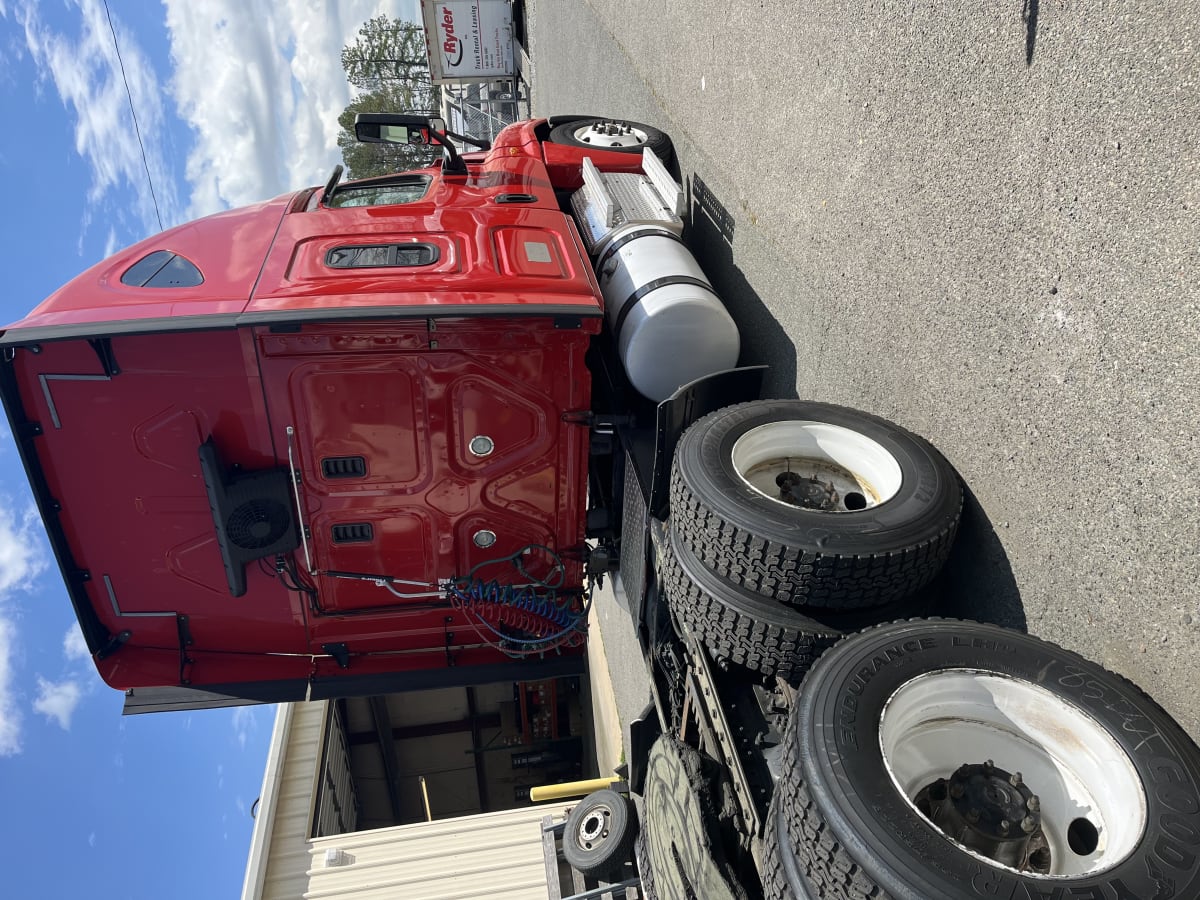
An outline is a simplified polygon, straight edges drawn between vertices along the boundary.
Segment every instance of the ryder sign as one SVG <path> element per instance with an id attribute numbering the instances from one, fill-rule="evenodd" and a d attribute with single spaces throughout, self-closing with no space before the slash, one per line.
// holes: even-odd
<path id="1" fill-rule="evenodd" d="M 511 5 L 505 0 L 422 0 L 421 8 L 432 79 L 436 83 L 475 82 L 488 79 L 510 77 L 514 74 Z"/>

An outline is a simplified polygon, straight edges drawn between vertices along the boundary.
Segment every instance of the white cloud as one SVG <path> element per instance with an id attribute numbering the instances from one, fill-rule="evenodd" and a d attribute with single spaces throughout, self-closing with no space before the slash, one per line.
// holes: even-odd
<path id="1" fill-rule="evenodd" d="M 175 73 L 171 89 L 182 116 L 196 132 L 196 145 L 188 157 L 187 176 L 192 188 L 192 215 L 199 215 L 268 198 L 306 185 L 322 183 L 341 158 L 336 146 L 337 118 L 352 97 L 340 61 L 341 47 L 353 41 L 362 22 L 379 14 L 415 16 L 415 4 L 381 0 L 347 0 L 333 5 L 322 0 L 289 0 L 254 5 L 254 15 L 246 14 L 245 0 L 164 0 Z"/>
<path id="2" fill-rule="evenodd" d="M 166 113 L 159 84 L 151 63 L 117 14 L 112 16 L 112 28 L 101 0 L 69 0 L 79 11 L 79 32 L 73 35 L 57 32 L 41 19 L 37 4 L 28 3 L 15 12 L 24 30 L 25 45 L 39 71 L 39 90 L 43 81 L 51 80 L 63 104 L 73 114 L 76 152 L 87 162 L 92 176 L 87 198 L 90 207 L 83 219 L 85 231 L 93 219 L 91 211 L 110 195 L 118 199 L 121 210 L 134 205 L 143 235 L 159 230 L 145 170 L 148 164 L 164 223 L 169 225 L 179 217 L 178 196 L 156 138 L 163 132 Z M 145 144 L 146 162 L 131 119 L 130 97 Z M 120 60 L 114 46 L 114 29 L 120 46 Z"/>
<path id="3" fill-rule="evenodd" d="M 19 753 L 21 748 L 21 717 L 14 680 L 18 630 L 15 619 L 6 612 L 8 596 L 15 591 L 28 589 L 36 577 L 47 567 L 40 537 L 40 527 L 36 510 L 29 506 L 22 513 L 0 516 L 0 757 Z M 0 498 L 0 509 L 13 510 L 11 498 Z"/>
<path id="4" fill-rule="evenodd" d="M 121 241 L 118 237 L 114 229 L 110 228 L 107 236 L 103 253 L 105 258 L 107 258 L 115 253 L 121 246 Z"/>
<path id="5" fill-rule="evenodd" d="M 83 695 L 82 689 L 78 682 L 70 679 L 59 682 L 51 682 L 38 676 L 38 695 L 33 704 L 34 710 L 57 722 L 63 730 L 69 731 L 72 717 Z"/>
<path id="6" fill-rule="evenodd" d="M 258 725 L 254 707 L 250 706 L 233 707 L 231 722 L 235 737 L 240 747 L 244 749 L 251 734 L 257 731 Z"/>
<path id="7" fill-rule="evenodd" d="M 85 233 L 97 222 L 109 223 L 105 253 L 120 246 L 111 224 L 117 220 L 139 235 L 159 230 L 145 170 L 148 165 L 164 224 L 272 197 L 309 184 L 322 183 L 341 158 L 336 145 L 337 118 L 352 96 L 340 63 L 340 52 L 366 20 L 380 14 L 418 19 L 416 0 L 285 0 L 255 3 L 248 11 L 245 0 L 164 0 L 166 25 L 174 69 L 168 94 L 131 30 L 122 23 L 119 4 L 110 4 L 120 59 L 102 0 L 65 0 L 81 23 L 75 33 L 58 32 L 43 19 L 35 2 L 14 7 L 11 13 L 23 30 L 23 46 L 39 70 L 38 93 L 51 83 L 73 119 L 76 151 L 88 164 L 92 179 L 80 226 Z M 168 120 L 176 113 L 193 129 L 195 144 L 187 155 L 186 174 L 191 189 L 190 208 L 181 199 L 166 160 L 172 149 L 162 142 Z M 130 98 L 144 142 L 145 164 L 131 117 Z M 0 15 L 7 15 L 4 0 L 0 0 Z M 127 209 L 138 221 L 126 222 Z"/>
<path id="8" fill-rule="evenodd" d="M 20 751 L 21 716 L 13 691 L 13 667 L 12 662 L 15 644 L 16 631 L 14 623 L 5 618 L 0 618 L 0 757 L 14 755 Z"/>
<path id="9" fill-rule="evenodd" d="M 29 589 L 33 580 L 46 568 L 46 559 L 41 538 L 40 520 L 35 508 L 28 507 L 16 517 L 10 515 L 0 516 L 0 605 L 10 591 Z M 9 502 L 0 503 L 0 508 L 12 509 L 11 498 L 0 498 Z"/>
<path id="10" fill-rule="evenodd" d="M 96 832 L 92 831 L 94 832 L 90 832 L 87 840 L 90 847 L 94 848 L 96 843 Z"/>
<path id="11" fill-rule="evenodd" d="M 69 661 L 82 661 L 91 659 L 91 655 L 78 622 L 74 622 L 68 629 L 64 637 L 63 644 L 64 654 Z"/>

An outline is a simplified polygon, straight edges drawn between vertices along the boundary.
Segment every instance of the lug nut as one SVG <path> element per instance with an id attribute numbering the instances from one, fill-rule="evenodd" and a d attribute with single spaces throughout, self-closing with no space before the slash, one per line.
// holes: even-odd
<path id="1" fill-rule="evenodd" d="M 984 773 L 990 775 L 994 768 L 994 761 L 990 759 L 985 761 L 983 765 L 983 769 Z"/>
<path id="2" fill-rule="evenodd" d="M 1016 772 L 1011 775 L 1010 779 L 1010 783 L 1014 786 L 1020 786 L 1022 783 L 1022 775 L 1020 772 Z"/>
<path id="3" fill-rule="evenodd" d="M 1037 822 L 1033 816 L 1028 815 L 1023 818 L 1020 824 L 1021 824 L 1021 830 L 1028 834 L 1033 832 L 1037 826 Z"/>
<path id="4" fill-rule="evenodd" d="M 1011 828 L 1011 824 L 1009 820 L 1005 819 L 999 823 L 999 829 L 1002 834 L 1007 835 Z"/>
<path id="5" fill-rule="evenodd" d="M 1029 811 L 1035 813 L 1040 810 L 1040 801 L 1037 795 L 1033 795 L 1026 801 L 1026 806 Z"/>
<path id="6" fill-rule="evenodd" d="M 960 783 L 954 783 L 950 789 L 950 794 L 952 798 L 959 799 L 965 794 L 965 787 Z"/>

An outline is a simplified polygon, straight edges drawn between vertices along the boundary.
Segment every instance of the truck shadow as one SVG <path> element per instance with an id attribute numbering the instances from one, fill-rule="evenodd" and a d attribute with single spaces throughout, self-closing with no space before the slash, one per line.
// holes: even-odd
<path id="1" fill-rule="evenodd" d="M 697 173 L 689 178 L 689 206 L 685 236 L 688 244 L 740 329 L 742 340 L 740 365 L 767 365 L 771 368 L 764 384 L 763 397 L 796 398 L 797 353 L 792 340 L 734 262 L 733 246 L 737 221 Z M 956 544 L 942 573 L 915 600 L 915 605 L 938 615 L 988 622 L 1024 631 L 1028 627 L 1020 594 L 1001 541 L 974 494 L 964 485 L 964 508 Z"/>
<path id="2" fill-rule="evenodd" d="M 986 622 L 1023 631 L 1027 631 L 1027 621 L 1018 587 L 1001 540 L 973 493 L 964 485 L 964 507 L 957 540 L 945 567 L 931 587 L 935 592 L 934 609 L 938 615 Z"/>
<path id="3" fill-rule="evenodd" d="M 770 367 L 764 386 L 764 395 L 779 398 L 796 398 L 796 349 L 790 338 L 734 262 L 733 247 L 737 221 L 698 175 L 693 173 L 689 181 L 690 205 L 687 216 L 685 236 L 687 243 L 738 326 L 742 340 L 739 364 L 743 366 L 766 364 Z"/>

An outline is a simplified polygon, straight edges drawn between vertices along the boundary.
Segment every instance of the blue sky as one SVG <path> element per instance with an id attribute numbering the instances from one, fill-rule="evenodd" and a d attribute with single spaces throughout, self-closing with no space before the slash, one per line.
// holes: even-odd
<path id="1" fill-rule="evenodd" d="M 108 0 L 145 148 L 144 164 L 102 0 L 0 0 L 0 178 L 10 216 L 2 227 L 8 265 L 0 298 L 0 326 L 19 319 L 48 293 L 97 260 L 160 229 L 146 174 L 147 164 L 164 226 L 324 181 L 337 161 L 336 118 L 350 98 L 338 55 L 364 20 L 381 12 L 415 19 L 415 0 L 166 0 L 162 3 Z M 9 812 L 0 828 L 0 841 L 7 853 L 4 896 L 60 898 L 213 898 L 239 895 L 252 827 L 249 810 L 260 789 L 274 709 L 248 708 L 121 718 L 122 697 L 96 677 L 33 506 L 11 437 L 0 423 L 0 778 Z"/>

